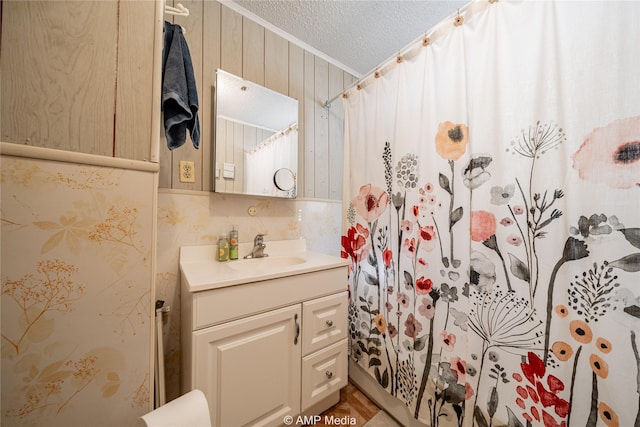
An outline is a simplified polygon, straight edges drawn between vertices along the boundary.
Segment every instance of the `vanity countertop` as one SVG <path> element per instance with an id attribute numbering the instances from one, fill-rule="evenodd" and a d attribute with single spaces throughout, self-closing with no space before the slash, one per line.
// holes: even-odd
<path id="1" fill-rule="evenodd" d="M 243 259 L 244 255 L 250 253 L 253 244 L 242 242 L 239 246 L 239 259 L 222 262 L 217 261 L 217 245 L 186 246 L 180 247 L 180 268 L 184 282 L 182 286 L 190 292 L 197 292 L 289 276 L 336 268 L 344 267 L 349 264 L 348 260 L 342 258 L 319 253 L 306 250 L 306 241 L 301 240 L 266 241 L 266 247 L 265 252 L 269 257 L 252 259 Z"/>

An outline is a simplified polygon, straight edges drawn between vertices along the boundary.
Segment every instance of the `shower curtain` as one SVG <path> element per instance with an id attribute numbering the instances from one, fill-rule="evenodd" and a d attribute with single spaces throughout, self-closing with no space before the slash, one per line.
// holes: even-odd
<path id="1" fill-rule="evenodd" d="M 640 426 L 640 2 L 543 2 L 502 0 L 477 2 L 391 63 L 382 67 L 345 95 L 345 181 L 342 256 L 350 260 L 350 356 L 389 393 L 402 401 L 415 418 L 430 426 Z"/>
<path id="2" fill-rule="evenodd" d="M 244 153 L 244 180 L 246 184 L 244 191 L 251 194 L 274 195 L 278 195 L 281 191 L 275 185 L 273 180 L 274 172 L 282 168 L 289 168 L 297 163 L 298 132 L 297 123 L 284 131 L 276 133 L 259 144 L 253 149 Z"/>

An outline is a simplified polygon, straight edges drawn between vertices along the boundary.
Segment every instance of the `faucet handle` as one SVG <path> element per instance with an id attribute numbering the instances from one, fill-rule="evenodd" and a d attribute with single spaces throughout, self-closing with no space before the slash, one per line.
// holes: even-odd
<path id="1" fill-rule="evenodd" d="M 264 239 L 264 234 L 260 233 L 256 235 L 254 239 L 254 245 L 258 245 L 263 243 Z"/>

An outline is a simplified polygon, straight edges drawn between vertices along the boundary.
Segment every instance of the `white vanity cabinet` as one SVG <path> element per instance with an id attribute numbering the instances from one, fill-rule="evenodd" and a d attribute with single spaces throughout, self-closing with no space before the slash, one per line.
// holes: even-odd
<path id="1" fill-rule="evenodd" d="M 192 285 L 194 274 L 189 275 L 190 267 L 181 264 L 182 276 L 182 392 L 199 389 L 207 396 L 213 427 L 258 426 L 284 426 L 285 416 L 317 415 L 339 401 L 339 392 L 347 383 L 347 270 L 343 261 L 337 261 L 324 269 L 305 269 L 289 275 L 199 290 Z"/>
<path id="2" fill-rule="evenodd" d="M 286 415 L 297 415 L 300 407 L 300 368 L 301 346 L 294 343 L 299 337 L 299 327 L 301 314 L 300 305 L 295 305 L 193 332 L 193 374 L 193 387 L 202 390 L 207 396 L 215 426 L 280 425 Z"/>

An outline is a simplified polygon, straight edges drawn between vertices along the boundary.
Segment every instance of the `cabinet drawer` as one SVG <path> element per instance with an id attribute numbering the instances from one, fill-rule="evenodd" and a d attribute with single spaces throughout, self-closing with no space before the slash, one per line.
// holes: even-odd
<path id="1" fill-rule="evenodd" d="M 347 338 L 326 348 L 303 358 L 302 365 L 302 389 L 301 410 L 303 411 L 330 395 L 332 393 L 339 390 L 347 385 L 348 377 Z"/>
<path id="2" fill-rule="evenodd" d="M 348 295 L 346 291 L 341 293 L 309 301 L 303 303 L 303 315 L 302 351 L 303 355 L 307 355 L 347 337 L 348 319 Z"/>

